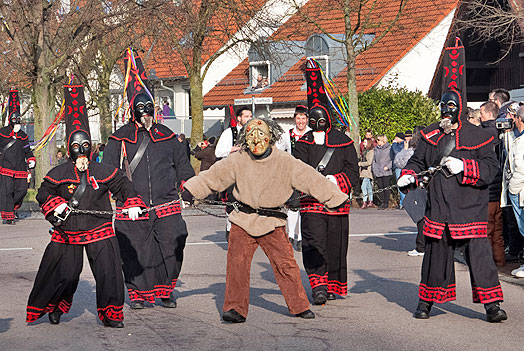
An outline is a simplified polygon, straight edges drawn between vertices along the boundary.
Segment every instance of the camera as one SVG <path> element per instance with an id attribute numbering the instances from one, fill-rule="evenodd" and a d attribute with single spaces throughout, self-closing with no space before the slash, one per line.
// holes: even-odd
<path id="1" fill-rule="evenodd" d="M 513 120 L 508 118 L 497 118 L 495 122 L 495 125 L 497 129 L 501 130 L 512 129 L 513 127 Z"/>

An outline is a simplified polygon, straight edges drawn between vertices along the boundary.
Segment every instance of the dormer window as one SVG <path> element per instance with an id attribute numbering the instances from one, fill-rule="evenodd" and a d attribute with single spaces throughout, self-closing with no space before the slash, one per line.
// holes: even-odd
<path id="1" fill-rule="evenodd" d="M 269 61 L 259 61 L 257 62 L 250 62 L 250 85 L 252 90 L 262 89 L 268 86 L 270 81 L 270 73 L 271 75 L 270 65 Z"/>
<path id="2" fill-rule="evenodd" d="M 330 77 L 329 48 L 325 39 L 318 35 L 312 35 L 307 41 L 305 51 L 306 49 L 306 57 L 316 59 L 320 65 L 326 76 Z"/>

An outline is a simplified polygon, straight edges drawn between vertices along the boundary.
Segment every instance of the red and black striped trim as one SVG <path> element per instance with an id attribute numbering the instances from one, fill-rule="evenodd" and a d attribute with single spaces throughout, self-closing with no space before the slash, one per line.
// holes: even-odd
<path id="1" fill-rule="evenodd" d="M 115 220 L 122 220 L 126 221 L 127 220 L 131 220 L 127 214 L 122 212 L 122 210 L 125 208 L 123 207 L 117 206 L 116 209 L 117 209 L 117 213 L 115 215 Z M 149 218 L 149 212 L 147 212 L 143 211 L 139 217 L 135 220 L 148 220 Z M 148 207 L 143 206 L 146 208 Z"/>
<path id="2" fill-rule="evenodd" d="M 334 176 L 341 191 L 345 193 L 345 194 L 349 194 L 352 186 L 351 185 L 350 181 L 346 174 L 341 172 L 341 173 L 334 174 Z"/>
<path id="3" fill-rule="evenodd" d="M 88 231 L 72 232 L 74 231 L 63 231 L 68 236 L 61 235 L 55 228 L 53 231 L 51 241 L 59 243 L 72 244 L 78 244 L 82 245 L 106 239 L 115 236 L 111 221 L 106 223 L 99 227 Z"/>
<path id="4" fill-rule="evenodd" d="M 462 159 L 464 164 L 464 168 L 463 175 L 462 184 L 472 185 L 476 185 L 479 178 L 480 177 L 479 172 L 479 166 L 477 161 L 472 159 Z"/>
<path id="5" fill-rule="evenodd" d="M 503 294 L 500 284 L 496 286 L 489 288 L 482 288 L 475 286 L 472 287 L 472 294 L 474 303 L 480 303 L 484 304 L 499 301 L 504 301 Z"/>
<path id="6" fill-rule="evenodd" d="M 133 143 L 137 143 L 137 141 L 138 127 L 133 123 L 134 128 L 135 126 L 134 135 L 134 139 L 132 140 L 128 138 L 124 137 L 120 138 L 114 135 L 112 135 L 108 138 L 113 139 L 119 141 L 125 141 L 135 144 Z"/>
<path id="7" fill-rule="evenodd" d="M 124 204 L 123 209 L 127 209 L 133 207 L 138 207 L 147 208 L 146 204 L 143 201 L 140 195 L 137 195 L 139 196 L 127 198 Z"/>
<path id="8" fill-rule="evenodd" d="M 33 306 L 27 306 L 26 311 L 26 323 L 30 323 L 35 321 L 47 313 L 53 312 L 57 309 L 61 310 L 64 313 L 68 313 L 71 307 L 72 300 L 68 301 L 63 299 L 56 304 L 48 304 L 45 308 L 41 308 Z"/>
<path id="9" fill-rule="evenodd" d="M 421 134 L 426 141 L 435 146 L 437 145 L 440 140 L 445 134 L 440 131 L 442 130 L 438 129 L 433 130 L 425 134 L 422 130 L 421 133 Z M 437 135 L 439 135 L 440 133 L 440 136 L 434 140 L 432 138 Z"/>
<path id="10" fill-rule="evenodd" d="M 15 215 L 14 211 L 2 211 L 0 212 L 2 220 L 13 220 L 15 219 Z"/>
<path id="11" fill-rule="evenodd" d="M 480 238 L 487 237 L 487 222 L 471 222 L 473 223 L 457 224 L 448 224 L 448 225 L 452 239 L 461 239 Z"/>
<path id="12" fill-rule="evenodd" d="M 9 177 L 13 177 L 17 179 L 27 179 L 28 173 L 27 171 L 20 171 L 12 170 L 8 168 L 0 167 L 0 175 L 8 176 Z"/>
<path id="13" fill-rule="evenodd" d="M 149 303 L 154 303 L 156 298 L 169 298 L 172 292 L 175 288 L 177 283 L 177 279 L 173 279 L 170 285 L 155 285 L 152 290 L 144 291 L 129 289 L 128 290 L 129 297 L 131 301 L 145 301 Z"/>
<path id="14" fill-rule="evenodd" d="M 430 302 L 442 303 L 450 301 L 456 300 L 456 284 L 452 284 L 445 288 L 443 287 L 430 287 L 425 284 L 420 283 L 419 288 L 419 299 Z"/>
<path id="15" fill-rule="evenodd" d="M 444 234 L 445 230 L 445 224 L 430 220 L 426 217 L 424 217 L 424 219 L 423 234 L 427 236 L 439 239 L 441 239 Z"/>
<path id="16" fill-rule="evenodd" d="M 100 183 L 104 183 L 112 179 L 117 174 L 118 170 L 116 167 L 111 174 L 107 177 L 103 179 L 96 179 L 96 182 Z M 87 178 L 89 179 L 91 178 L 89 170 L 89 167 L 87 170 Z M 75 168 L 75 173 L 76 171 L 76 166 Z"/>
<path id="17" fill-rule="evenodd" d="M 53 211 L 61 204 L 63 203 L 67 203 L 67 201 L 61 197 L 59 196 L 53 196 L 49 195 L 45 203 L 41 205 L 41 210 L 45 217 L 46 217 Z"/>
<path id="18" fill-rule="evenodd" d="M 97 308 L 98 316 L 101 321 L 107 320 L 118 321 L 123 321 L 123 305 L 117 306 L 113 305 L 109 305 L 103 308 Z"/>
<path id="19" fill-rule="evenodd" d="M 348 201 L 344 206 L 339 207 L 335 210 L 328 211 L 324 205 L 311 198 L 300 199 L 300 206 L 301 204 L 300 213 L 319 213 L 329 215 L 348 215 L 350 212 L 350 205 Z"/>
<path id="20" fill-rule="evenodd" d="M 158 218 L 166 217 L 172 215 L 181 213 L 181 207 L 179 202 L 177 202 L 172 204 L 160 207 L 155 209 L 156 214 Z"/>
<path id="21" fill-rule="evenodd" d="M 150 127 L 149 133 L 153 142 L 163 141 L 166 140 L 171 139 L 177 135 L 173 132 L 169 135 L 165 137 L 163 137 L 157 138 L 153 133 L 154 130 L 155 132 L 155 133 L 159 135 L 164 134 L 160 132 L 157 127 L 155 129 L 154 125 L 151 129 Z"/>
<path id="22" fill-rule="evenodd" d="M 311 288 L 313 289 L 320 286 L 328 286 L 328 274 L 327 272 L 323 275 L 313 274 L 309 274 L 309 280 Z"/>
<path id="23" fill-rule="evenodd" d="M 76 179 L 59 179 L 61 180 L 54 179 L 49 176 L 49 174 L 44 177 L 44 179 L 49 181 L 55 184 L 71 183 L 78 184 L 80 183 L 80 179 L 76 167 L 74 167 L 74 171 Z"/>
<path id="24" fill-rule="evenodd" d="M 418 185 L 419 181 L 415 171 L 410 169 L 402 169 L 400 177 L 401 176 L 406 175 L 410 175 L 414 176 L 415 180 L 416 183 L 414 184 Z"/>
<path id="25" fill-rule="evenodd" d="M 328 290 L 326 290 L 330 293 L 334 293 L 341 296 L 346 296 L 347 294 L 347 282 L 340 282 L 336 280 L 329 280 L 328 283 Z"/>

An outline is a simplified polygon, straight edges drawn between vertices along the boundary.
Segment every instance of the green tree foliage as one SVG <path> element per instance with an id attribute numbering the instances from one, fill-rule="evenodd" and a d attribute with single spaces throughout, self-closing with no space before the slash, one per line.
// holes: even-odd
<path id="1" fill-rule="evenodd" d="M 359 104 L 360 124 L 359 128 L 361 137 L 363 137 L 367 129 L 371 129 L 374 135 L 385 134 L 390 142 L 396 133 L 410 130 L 419 125 L 426 126 L 439 120 L 439 111 L 436 102 L 419 91 L 410 91 L 405 88 L 391 86 L 378 88 L 373 88 L 359 94 L 358 98 Z"/>

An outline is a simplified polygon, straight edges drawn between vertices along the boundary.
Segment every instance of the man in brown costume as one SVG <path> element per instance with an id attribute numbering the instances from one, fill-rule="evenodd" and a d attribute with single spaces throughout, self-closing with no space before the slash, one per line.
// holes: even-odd
<path id="1" fill-rule="evenodd" d="M 234 184 L 233 193 L 238 210 L 231 212 L 229 218 L 232 223 L 227 257 L 226 289 L 222 320 L 237 323 L 245 322 L 249 304 L 250 266 L 255 249 L 260 245 L 269 259 L 277 282 L 287 303 L 290 313 L 302 318 L 315 318 L 314 314 L 309 308 L 309 302 L 301 281 L 300 271 L 293 255 L 293 250 L 285 232 L 286 214 L 278 210 L 289 199 L 295 189 L 313 196 L 329 208 L 335 208 L 345 203 L 348 198 L 338 187 L 311 167 L 293 157 L 286 152 L 277 149 L 274 145 L 283 131 L 274 121 L 263 119 L 253 119 L 248 122 L 239 135 L 241 150 L 214 164 L 211 168 L 188 180 L 184 185 L 183 200 L 191 202 L 193 198 L 203 199 L 213 191 L 221 191 Z"/>

